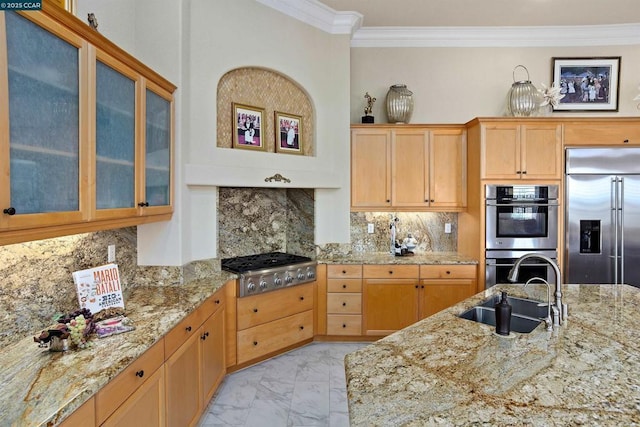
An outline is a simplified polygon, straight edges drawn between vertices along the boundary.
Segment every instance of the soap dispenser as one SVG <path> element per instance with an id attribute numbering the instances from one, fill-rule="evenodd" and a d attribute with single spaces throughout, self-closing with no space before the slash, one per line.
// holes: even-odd
<path id="1" fill-rule="evenodd" d="M 507 297 L 507 292 L 502 292 L 501 301 L 495 305 L 496 327 L 496 333 L 500 335 L 510 335 L 510 322 L 511 320 L 512 308 L 508 302 Z"/>

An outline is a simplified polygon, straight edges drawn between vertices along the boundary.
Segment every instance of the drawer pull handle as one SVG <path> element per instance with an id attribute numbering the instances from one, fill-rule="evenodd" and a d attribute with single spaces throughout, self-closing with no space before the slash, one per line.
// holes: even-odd
<path id="1" fill-rule="evenodd" d="M 135 374 L 137 377 L 142 378 L 144 375 L 144 370 L 140 370 L 135 373 Z"/>
<path id="2" fill-rule="evenodd" d="M 217 298 L 214 302 L 216 303 L 214 304 L 220 304 L 220 300 L 218 299 Z"/>
<path id="3" fill-rule="evenodd" d="M 342 324 L 342 327 L 345 328 L 346 328 L 347 325 L 346 324 Z"/>
<path id="4" fill-rule="evenodd" d="M 209 335 L 209 332 L 205 332 L 201 337 L 202 340 L 206 340 Z"/>
<path id="5" fill-rule="evenodd" d="M 346 274 L 346 270 L 342 270 L 342 274 Z"/>
<path id="6" fill-rule="evenodd" d="M 300 328 L 299 326 L 300 330 L 304 330 L 304 326 L 300 326 Z"/>
<path id="7" fill-rule="evenodd" d="M 449 275 L 452 273 L 450 271 L 446 271 L 446 274 Z"/>
<path id="8" fill-rule="evenodd" d="M 304 299 L 304 298 L 302 295 L 300 298 L 300 301 L 303 301 Z"/>
<path id="9" fill-rule="evenodd" d="M 192 328 L 191 326 L 188 326 L 184 329 L 188 332 L 191 332 Z"/>
<path id="10" fill-rule="evenodd" d="M 628 144 L 629 143 L 629 139 L 625 139 L 624 141 L 623 139 L 623 143 Z"/>
<path id="11" fill-rule="evenodd" d="M 390 269 L 389 274 L 393 274 L 393 271 L 391 270 Z"/>
<path id="12" fill-rule="evenodd" d="M 253 310 L 254 313 L 257 313 L 258 311 L 257 307 L 256 309 L 255 307 Z"/>
<path id="13" fill-rule="evenodd" d="M 346 289 L 347 287 L 346 283 L 345 285 L 344 283 L 342 286 L 343 289 Z"/>
<path id="14" fill-rule="evenodd" d="M 343 301 L 342 306 L 346 306 L 346 302 L 344 302 Z"/>
<path id="15" fill-rule="evenodd" d="M 258 345 L 258 342 L 257 341 L 253 341 L 253 345 L 256 346 Z"/>

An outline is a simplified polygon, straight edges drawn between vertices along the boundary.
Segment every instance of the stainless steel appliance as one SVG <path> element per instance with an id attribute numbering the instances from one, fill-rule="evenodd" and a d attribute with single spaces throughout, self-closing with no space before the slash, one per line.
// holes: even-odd
<path id="1" fill-rule="evenodd" d="M 640 287 L 640 147 L 620 147 L 618 148 L 567 148 L 566 153 L 566 233 L 565 282 L 570 283 L 592 284 L 605 283 L 625 283 Z"/>
<path id="2" fill-rule="evenodd" d="M 268 253 L 221 259 L 221 269 L 240 274 L 238 294 L 241 297 L 273 291 L 279 289 L 315 281 L 317 262 L 307 257 L 279 252 Z"/>
<path id="3" fill-rule="evenodd" d="M 486 266 L 485 287 L 488 288 L 497 284 L 511 284 L 508 278 L 509 272 L 519 258 L 526 254 L 534 253 L 546 256 L 557 263 L 557 251 L 553 250 L 495 250 L 491 251 L 486 251 Z M 551 265 L 538 259 L 531 259 L 522 263 L 519 270 L 518 279 L 518 283 L 526 283 L 526 281 L 534 277 L 539 277 L 551 283 L 555 280 L 555 271 Z"/>
<path id="4" fill-rule="evenodd" d="M 503 250 L 509 249 L 520 250 L 526 249 L 543 250 L 557 250 L 558 238 L 558 185 L 486 185 L 486 250 L 496 249 Z"/>

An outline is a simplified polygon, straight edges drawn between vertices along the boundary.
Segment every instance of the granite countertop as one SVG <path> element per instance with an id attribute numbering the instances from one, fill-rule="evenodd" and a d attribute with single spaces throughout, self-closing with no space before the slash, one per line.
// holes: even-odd
<path id="1" fill-rule="evenodd" d="M 412 256 L 394 256 L 388 252 L 375 252 L 371 253 L 354 253 L 343 255 L 333 255 L 329 258 L 319 258 L 317 263 L 326 264 L 397 264 L 401 265 L 405 264 L 409 265 L 418 264 L 430 265 L 437 264 L 477 264 L 478 260 L 464 256 L 456 252 L 424 252 L 415 254 Z"/>
<path id="2" fill-rule="evenodd" d="M 98 391 L 229 280 L 234 279 L 238 276 L 225 272 L 216 272 L 206 279 L 198 279 L 182 285 L 168 286 L 150 286 L 134 287 L 125 298 L 126 313 L 136 326 L 136 330 L 102 339 L 92 339 L 93 347 L 81 350 L 72 350 L 62 353 L 40 348 L 33 341 L 33 337 L 27 337 L 0 351 L 0 419 L 2 425 L 35 426 L 57 424 Z"/>
<path id="3" fill-rule="evenodd" d="M 496 286 L 345 357 L 345 364 L 350 421 L 353 426 L 508 425 L 548 426 L 553 425 L 584 425 L 625 426 L 640 425 L 640 289 L 625 285 L 563 285 L 564 302 L 568 303 L 569 313 L 567 324 L 552 332 L 546 330 L 543 323 L 530 334 L 512 333 L 508 338 L 495 335 L 493 327 L 456 317 L 463 311 L 503 289 L 514 295 L 546 300 L 546 290 L 538 285 L 525 289 L 520 286 Z"/>

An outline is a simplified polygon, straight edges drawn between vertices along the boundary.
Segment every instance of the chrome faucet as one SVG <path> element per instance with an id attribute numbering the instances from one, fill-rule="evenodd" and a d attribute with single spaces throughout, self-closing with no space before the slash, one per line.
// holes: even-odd
<path id="1" fill-rule="evenodd" d="M 535 253 L 528 253 L 519 258 L 515 263 L 508 275 L 508 280 L 511 282 L 516 282 L 520 267 L 525 260 L 534 258 L 542 260 L 549 264 L 553 268 L 555 275 L 555 288 L 554 293 L 555 301 L 551 309 L 555 314 L 557 308 L 557 313 L 558 325 L 560 325 L 566 320 L 567 314 L 567 305 L 562 303 L 561 278 L 561 274 L 558 266 L 552 259 L 544 255 Z"/>
<path id="2" fill-rule="evenodd" d="M 524 284 L 524 288 L 535 281 L 537 281 L 542 284 L 546 285 L 547 289 L 547 317 L 544 319 L 546 327 L 548 331 L 552 331 L 554 325 L 559 326 L 559 316 L 557 316 L 554 309 L 554 317 L 552 317 L 551 291 L 551 285 L 545 280 L 539 277 L 533 277 Z M 540 307 L 543 304 L 539 304 Z M 556 319 L 555 321 L 551 319 Z"/>

